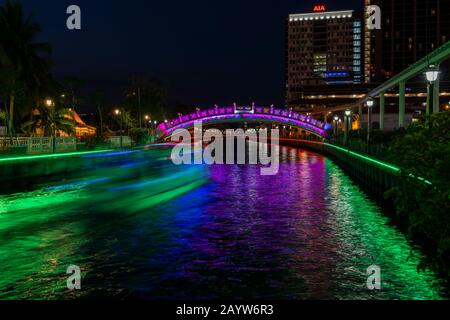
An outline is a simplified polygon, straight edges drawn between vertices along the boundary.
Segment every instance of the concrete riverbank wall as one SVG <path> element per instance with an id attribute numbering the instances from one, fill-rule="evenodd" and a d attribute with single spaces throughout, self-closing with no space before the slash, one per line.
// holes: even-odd
<path id="1" fill-rule="evenodd" d="M 326 143 L 313 141 L 299 140 L 287 140 L 280 142 L 284 145 L 293 146 L 313 151 L 325 155 L 337 163 L 349 175 L 370 191 L 381 197 L 385 194 L 384 193 L 400 183 L 400 173 L 401 169 L 392 164 L 387 163 L 362 154 L 356 153 L 346 149 Z"/>
<path id="2" fill-rule="evenodd" d="M 150 158 L 145 150 L 131 149 L 133 150 L 108 150 L 54 154 L 34 156 L 28 156 L 5 158 L 0 158 L 0 191 L 4 192 L 17 186 L 35 182 L 41 179 L 50 179 L 54 178 L 59 179 L 68 175 L 78 174 L 82 175 L 84 171 L 96 171 L 100 166 L 103 168 L 108 165 L 113 166 L 120 166 L 122 162 L 125 163 L 131 159 L 137 159 L 150 160 Z"/>

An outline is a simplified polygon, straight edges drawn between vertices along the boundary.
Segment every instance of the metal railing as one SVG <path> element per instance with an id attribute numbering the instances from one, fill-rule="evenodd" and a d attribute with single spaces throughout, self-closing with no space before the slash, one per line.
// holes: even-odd
<path id="1" fill-rule="evenodd" d="M 8 149 L 12 147 L 27 147 L 30 138 L 28 137 L 0 137 L 0 150 L 3 150 Z"/>
<path id="2" fill-rule="evenodd" d="M 110 137 L 109 141 L 110 145 L 110 148 L 114 149 L 121 148 L 125 148 L 132 147 L 132 141 L 131 137 L 127 136 L 112 136 L 114 137 Z"/>
<path id="3" fill-rule="evenodd" d="M 346 141 L 343 137 L 332 137 L 328 142 L 334 145 L 359 153 L 374 157 L 380 160 L 387 160 L 388 152 L 388 148 L 383 144 L 377 143 L 373 143 L 369 144 L 366 142 L 355 140 L 350 139 Z"/>
<path id="4" fill-rule="evenodd" d="M 27 154 L 39 154 L 56 153 L 71 152 L 76 151 L 76 138 L 70 137 L 55 137 L 57 138 L 49 137 L 32 137 L 28 139 L 27 150 Z"/>

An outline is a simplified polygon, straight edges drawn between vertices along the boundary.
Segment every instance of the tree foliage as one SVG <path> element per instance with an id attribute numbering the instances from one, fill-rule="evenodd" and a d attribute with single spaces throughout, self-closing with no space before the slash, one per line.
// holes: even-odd
<path id="1" fill-rule="evenodd" d="M 24 132 L 31 134 L 37 130 L 38 128 L 42 130 L 45 136 L 49 137 L 51 136 L 58 135 L 58 132 L 63 132 L 71 135 L 75 133 L 75 122 L 73 119 L 73 112 L 69 109 L 61 107 L 38 107 L 39 115 L 35 116 L 32 120 L 26 121 L 21 127 Z"/>
<path id="2" fill-rule="evenodd" d="M 0 8 L 0 68 L 5 71 L 0 74 L 0 81 L 4 84 L 6 84 L 7 94 L 3 94 L 3 99 L 8 101 L 8 125 L 13 131 L 14 123 L 14 118 L 16 114 L 20 115 L 29 114 L 32 109 L 39 101 L 43 92 L 48 92 L 52 86 L 53 80 L 49 73 L 50 61 L 49 55 L 51 51 L 50 44 L 35 41 L 41 30 L 40 26 L 35 23 L 31 14 L 25 14 L 20 0 L 8 0 Z M 19 111 L 15 106 L 20 106 Z M 26 91 L 27 95 L 21 94 Z"/>
<path id="3" fill-rule="evenodd" d="M 395 137 L 389 145 L 389 159 L 403 168 L 401 185 L 388 193 L 387 196 L 393 200 L 398 214 L 406 218 L 408 222 L 410 236 L 420 242 L 428 253 L 426 260 L 422 263 L 422 267 L 428 267 L 450 278 L 450 147 L 450 111 L 431 115 L 422 122 L 413 123 L 402 134 Z"/>

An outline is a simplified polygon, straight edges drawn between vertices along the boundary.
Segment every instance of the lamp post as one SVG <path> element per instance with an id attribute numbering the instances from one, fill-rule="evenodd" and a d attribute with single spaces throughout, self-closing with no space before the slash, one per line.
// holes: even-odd
<path id="1" fill-rule="evenodd" d="M 121 149 L 123 145 L 123 141 L 122 124 L 123 121 L 122 116 L 122 111 L 120 109 L 116 109 L 114 112 L 116 116 L 120 116 L 119 120 L 120 126 L 120 147 Z"/>
<path id="2" fill-rule="evenodd" d="M 366 104 L 368 108 L 368 118 L 367 137 L 367 152 L 370 153 L 370 136 L 372 124 L 372 109 L 374 105 L 374 101 L 371 99 L 367 101 Z"/>
<path id="3" fill-rule="evenodd" d="M 144 116 L 145 122 L 145 126 L 146 130 L 148 131 L 148 125 L 150 118 L 150 116 L 146 115 Z M 149 133 L 147 131 L 147 134 Z"/>
<path id="4" fill-rule="evenodd" d="M 429 115 L 433 113 L 433 107 L 434 103 L 433 99 L 434 91 L 434 84 L 437 80 L 439 75 L 439 71 L 436 67 L 435 65 L 430 65 L 428 71 L 425 72 L 426 77 L 428 82 L 428 88 L 426 114 Z"/>
<path id="5" fill-rule="evenodd" d="M 346 110 L 345 113 L 345 144 L 347 144 L 348 140 L 348 138 L 351 122 L 352 111 L 350 110 Z"/>
<path id="6" fill-rule="evenodd" d="M 52 119 L 51 117 L 52 133 L 53 137 L 52 141 L 52 145 L 53 151 L 54 153 L 56 150 L 56 131 L 55 114 L 55 105 L 54 101 L 50 98 L 49 98 L 45 100 L 45 104 L 51 111 Z"/>
<path id="7" fill-rule="evenodd" d="M 336 138 L 338 130 L 339 117 L 336 115 L 333 120 L 334 124 L 333 128 L 334 130 L 334 135 Z"/>
<path id="8" fill-rule="evenodd" d="M 371 99 L 367 101 L 366 104 L 368 108 L 368 118 L 367 135 L 367 142 L 369 143 L 370 138 L 370 134 L 372 125 L 372 108 L 374 105 L 374 101 Z"/>

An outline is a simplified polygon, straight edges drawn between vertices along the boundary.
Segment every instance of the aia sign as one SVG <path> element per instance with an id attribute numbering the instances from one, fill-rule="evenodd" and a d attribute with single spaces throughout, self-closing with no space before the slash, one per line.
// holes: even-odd
<path id="1" fill-rule="evenodd" d="M 315 5 L 313 11 L 316 12 L 322 12 L 326 11 L 326 6 L 324 5 Z"/>

